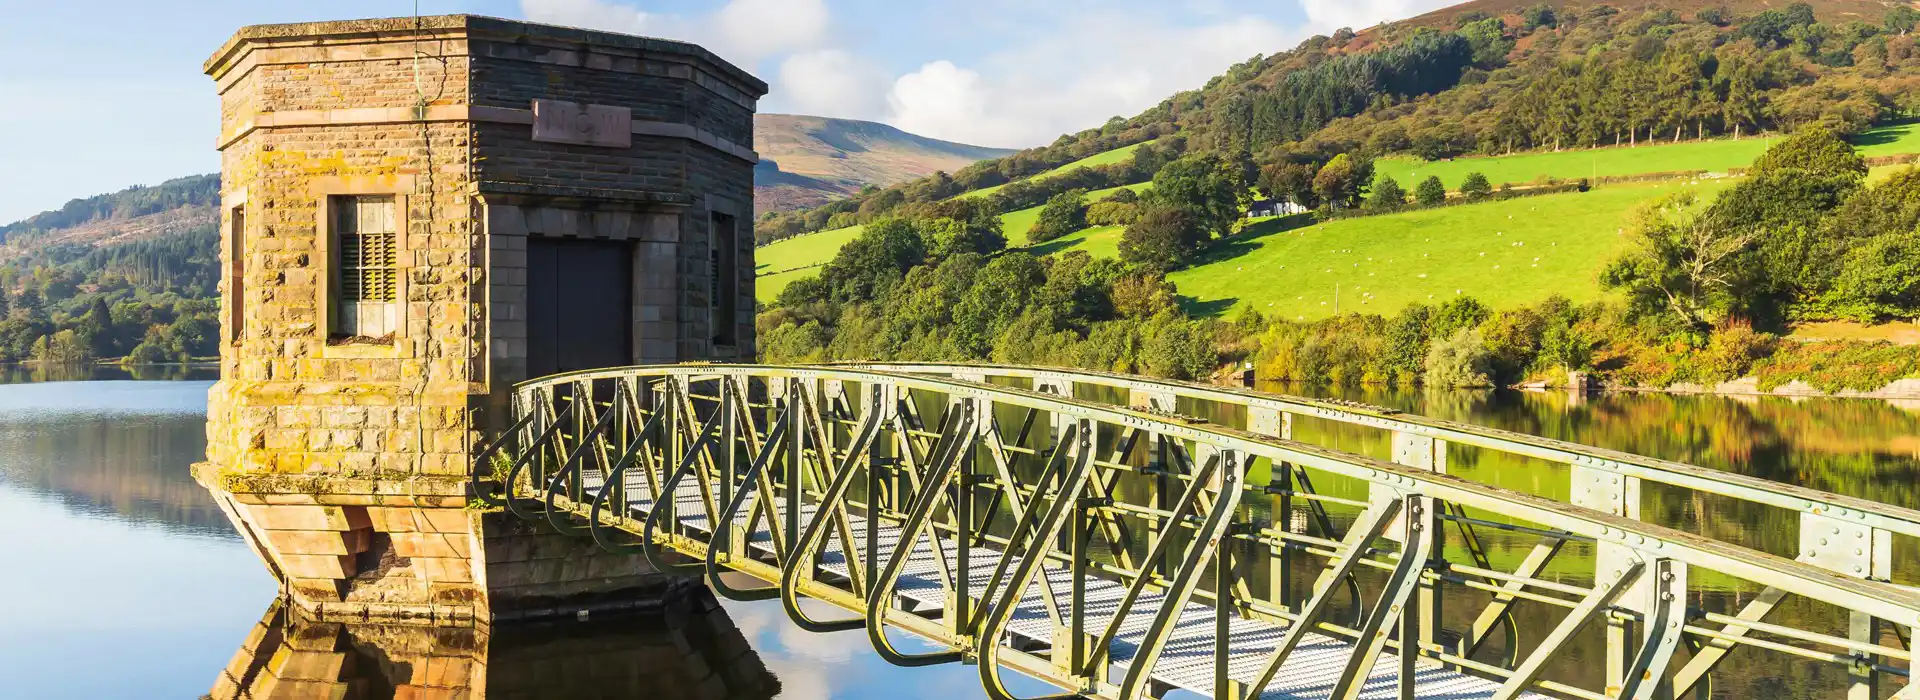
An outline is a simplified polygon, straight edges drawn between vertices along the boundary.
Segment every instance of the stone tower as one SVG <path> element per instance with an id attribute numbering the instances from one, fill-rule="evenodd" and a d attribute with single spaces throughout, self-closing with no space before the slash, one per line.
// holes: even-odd
<path id="1" fill-rule="evenodd" d="M 208 460 L 194 469 L 301 607 L 313 612 L 458 620 L 577 596 L 660 584 L 639 558 L 617 557 L 468 505 L 471 458 L 497 421 L 512 383 L 560 371 L 620 365 L 753 358 L 752 115 L 766 84 L 696 45 L 469 15 L 253 26 L 240 30 L 204 65 L 221 95 L 223 318 L 221 379 L 210 392 Z"/>

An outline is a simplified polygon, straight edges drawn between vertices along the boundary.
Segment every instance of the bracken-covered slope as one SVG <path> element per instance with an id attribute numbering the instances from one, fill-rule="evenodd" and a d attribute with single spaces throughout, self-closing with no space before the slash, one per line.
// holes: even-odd
<path id="1" fill-rule="evenodd" d="M 50 210 L 14 223 L 0 225 L 0 261 L 31 255 L 55 246 L 72 245 L 99 247 L 153 240 L 171 235 L 213 229 L 218 223 L 219 175 L 208 174 L 177 178 L 152 186 L 135 186 L 119 191 L 70 201 L 59 209 Z"/>
<path id="2" fill-rule="evenodd" d="M 763 161 L 756 169 L 756 210 L 763 212 L 814 206 L 858 191 L 867 184 L 887 186 L 941 171 L 951 172 L 976 161 L 1006 155 L 1014 151 L 963 144 L 923 137 L 875 122 L 782 114 L 760 114 L 755 116 L 755 147 Z"/>
<path id="3" fill-rule="evenodd" d="M 1745 16 L 1769 10 L 1783 9 L 1796 0 L 1608 0 L 1604 2 L 1581 2 L 1549 1 L 1544 3 L 1557 11 L 1577 14 L 1596 5 L 1607 5 L 1622 11 L 1670 10 L 1683 17 L 1692 17 L 1701 10 L 1712 8 L 1721 10 L 1729 16 Z M 1490 16 L 1517 15 L 1530 6 L 1542 4 L 1542 0 L 1471 0 L 1397 22 L 1392 24 L 1452 29 L 1456 16 L 1471 12 L 1480 12 Z M 1843 24 L 1852 19 L 1878 25 L 1888 8 L 1898 3 L 1885 0 L 1799 0 L 1807 3 L 1821 22 Z"/>

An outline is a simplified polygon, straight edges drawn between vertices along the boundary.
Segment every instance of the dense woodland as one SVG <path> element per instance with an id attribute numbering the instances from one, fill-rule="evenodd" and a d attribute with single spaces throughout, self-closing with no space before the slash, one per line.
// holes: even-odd
<path id="1" fill-rule="evenodd" d="M 185 206 L 205 206 L 218 202 L 218 176 L 204 175 L 73 201 L 61 208 L 0 228 L 3 257 L 0 270 L 0 362 L 71 363 L 113 358 L 142 363 L 169 362 L 216 354 L 219 331 L 217 316 L 218 234 L 214 221 L 148 239 L 102 245 L 35 242 L 56 230 L 159 213 Z"/>
<path id="2" fill-rule="evenodd" d="M 1920 59 L 1909 38 L 1915 13 L 1897 8 L 1879 25 L 1824 26 L 1798 4 L 1737 19 L 1711 9 L 1689 19 L 1658 11 L 1630 18 L 1603 6 L 1564 18 L 1543 4 L 1517 18 L 1459 17 L 1455 32 L 1387 29 L 1312 39 L 1294 51 L 1241 64 L 1200 91 L 1178 95 L 1141 116 L 1063 139 L 1047 151 L 1161 133 L 1124 162 L 1002 188 L 991 195 L 953 199 L 956 179 L 939 176 L 830 205 L 824 225 L 867 225 L 816 278 L 792 283 L 758 320 L 763 357 L 774 362 L 853 359 L 968 360 L 1074 366 L 1200 379 L 1225 366 L 1251 362 L 1262 378 L 1466 386 L 1564 378 L 1567 370 L 1592 370 L 1620 382 L 1655 385 L 1761 376 L 1763 383 L 1805 378 L 1825 388 L 1871 389 L 1920 369 L 1920 351 L 1889 346 L 1782 343 L 1777 338 L 1790 321 L 1839 319 L 1869 322 L 1920 317 L 1920 174 L 1910 170 L 1869 186 L 1864 163 L 1843 137 L 1912 111 Z M 1453 194 L 1435 178 L 1407 188 L 1372 172 L 1371 159 L 1396 152 L 1427 157 L 1752 134 L 1761 131 L 1792 133 L 1760 158 L 1741 181 L 1711 203 L 1672 198 L 1647 205 L 1628 226 L 1632 249 L 1607 266 L 1600 281 L 1626 301 L 1494 310 L 1464 296 L 1439 306 L 1414 305 L 1390 317 L 1351 314 L 1309 324 L 1249 313 L 1228 320 L 1191 316 L 1166 276 L 1232 233 L 1254 192 L 1315 208 L 1319 217 L 1359 215 L 1518 194 L 1474 174 Z M 1088 225 L 1126 225 L 1116 261 L 1008 249 L 995 214 L 1042 205 L 1032 236 L 1036 244 Z M 1153 189 L 1088 202 L 1086 191 L 1151 179 Z M 763 219 L 761 235 L 774 237 L 817 211 Z"/>

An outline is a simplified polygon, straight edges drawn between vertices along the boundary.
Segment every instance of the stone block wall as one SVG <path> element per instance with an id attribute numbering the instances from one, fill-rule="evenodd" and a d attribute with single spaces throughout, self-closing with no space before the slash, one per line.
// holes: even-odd
<path id="1" fill-rule="evenodd" d="M 242 29 L 205 64 L 220 91 L 223 185 L 222 378 L 209 393 L 208 460 L 195 471 L 304 607 L 328 606 L 444 618 L 478 615 L 515 594 L 571 589 L 562 578 L 583 577 L 603 587 L 635 585 L 646 573 L 609 563 L 540 565 L 534 580 L 489 591 L 489 576 L 527 577 L 522 562 L 495 568 L 490 531 L 467 506 L 470 459 L 504 409 L 508 388 L 527 377 L 527 237 L 560 236 L 634 241 L 633 362 L 752 358 L 751 116 L 765 84 L 694 45 L 481 17 L 445 16 L 262 26 Z M 334 201 L 342 195 L 391 195 L 396 213 L 397 327 L 386 339 L 330 338 Z M 625 111 L 618 137 L 589 144 L 534 139 L 536 99 Z M 735 220 L 735 264 L 717 284 L 710 271 L 711 219 L 717 211 Z M 735 294 L 734 345 L 714 346 L 714 294 Z"/>

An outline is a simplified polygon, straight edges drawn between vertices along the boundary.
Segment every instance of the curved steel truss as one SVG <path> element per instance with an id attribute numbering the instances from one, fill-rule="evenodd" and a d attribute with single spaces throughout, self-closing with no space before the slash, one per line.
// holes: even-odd
<path id="1" fill-rule="evenodd" d="M 1706 473 L 1697 468 L 1442 423 L 1206 387 L 1086 373 L 967 366 L 789 367 L 743 366 L 637 367 L 553 376 L 517 388 L 512 427 L 481 456 L 474 488 L 517 513 L 649 558 L 661 570 L 702 577 L 722 596 L 780 600 L 796 625 L 817 632 L 863 629 L 880 656 L 903 665 L 974 661 L 990 697 L 1014 698 L 1001 675 L 1010 669 L 1066 689 L 1065 697 L 1140 698 L 1182 689 L 1213 697 L 1665 698 L 1704 689 L 1728 659 L 1756 655 L 1836 666 L 1857 698 L 1907 685 L 1910 629 L 1920 623 L 1920 593 L 1891 581 L 1892 537 L 1915 534 L 1913 512 Z M 1802 511 L 1803 553 L 1795 561 L 1633 519 L 1638 479 L 1676 481 Z M 1446 440 L 1568 458 L 1577 481 L 1564 501 L 1502 490 L 1444 474 Z M 1288 439 L 1285 416 L 1316 410 L 1393 432 L 1395 464 Z M 1247 407 L 1243 426 L 1204 422 L 1174 412 L 1203 393 Z M 1075 399 L 1088 384 L 1120 390 L 1126 402 Z M 1764 620 L 1786 600 L 1806 611 L 1788 622 Z"/>

